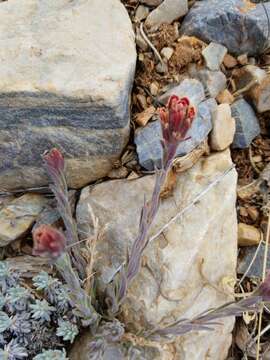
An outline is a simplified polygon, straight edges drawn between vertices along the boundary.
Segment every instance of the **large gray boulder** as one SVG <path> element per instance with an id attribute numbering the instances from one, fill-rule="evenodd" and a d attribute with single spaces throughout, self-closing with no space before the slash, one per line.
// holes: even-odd
<path id="1" fill-rule="evenodd" d="M 251 55 L 255 55 L 261 53 L 265 48 L 269 40 L 268 38 L 269 30 L 268 18 L 265 9 L 270 17 L 270 3 L 261 4 L 256 4 L 246 0 L 203 0 L 196 2 L 185 18 L 181 28 L 181 33 L 183 34 L 196 36 L 200 39 L 206 42 L 214 42 L 222 44 L 227 47 L 229 53 L 240 54 L 247 53 Z"/>
<path id="2" fill-rule="evenodd" d="M 107 174 L 111 168 L 112 164 L 119 156 L 128 139 L 129 131 L 129 95 L 132 84 L 136 60 L 136 54 L 133 31 L 127 12 L 119 0 L 107 0 L 103 3 L 99 0 L 45 0 L 29 0 L 25 2 L 18 0 L 11 0 L 0 4 L 0 39 L 1 43 L 0 94 L 0 187 L 6 189 L 25 188 L 47 184 L 47 179 L 41 167 L 41 153 L 55 146 L 61 149 L 67 159 L 67 169 L 69 185 L 75 189 Z"/>

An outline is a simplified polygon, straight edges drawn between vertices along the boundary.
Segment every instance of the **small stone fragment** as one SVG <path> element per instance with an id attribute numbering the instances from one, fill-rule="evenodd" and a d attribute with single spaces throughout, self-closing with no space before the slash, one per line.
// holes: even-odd
<path id="1" fill-rule="evenodd" d="M 233 103 L 235 99 L 234 97 L 228 89 L 224 89 L 226 90 L 221 91 L 219 95 L 216 98 L 219 104 L 231 104 Z"/>
<path id="2" fill-rule="evenodd" d="M 202 69 L 202 70 L 197 71 L 197 76 L 204 86 L 205 87 L 206 95 L 208 95 L 211 97 L 216 98 L 220 92 L 224 90 L 226 87 L 226 76 L 220 71 L 211 71 L 206 69 Z"/>
<path id="3" fill-rule="evenodd" d="M 259 212 L 256 207 L 250 206 L 246 208 L 248 214 L 250 218 L 254 221 L 256 221 L 257 220 L 259 216 Z"/>
<path id="4" fill-rule="evenodd" d="M 254 87 L 249 91 L 248 96 L 252 101 L 255 106 L 257 111 L 260 113 L 262 113 L 270 110 L 270 78 L 269 74 L 266 78 L 261 81 L 261 83 Z"/>
<path id="5" fill-rule="evenodd" d="M 212 150 L 220 151 L 225 149 L 230 146 L 233 141 L 234 136 L 235 132 L 235 120 L 231 116 L 231 109 L 229 104 L 219 104 L 213 118 L 213 128 L 210 137 L 210 142 Z"/>
<path id="6" fill-rule="evenodd" d="M 178 85 L 172 88 L 165 93 L 161 96 L 159 97 L 159 101 L 165 105 L 171 95 L 176 95 L 180 97 L 188 97 L 191 103 L 196 107 L 199 103 L 205 99 L 205 95 L 203 86 L 201 82 L 196 79 L 185 79 Z"/>
<path id="7" fill-rule="evenodd" d="M 180 31 L 181 34 L 196 36 L 202 40 L 208 43 L 212 41 L 224 45 L 230 53 L 238 55 L 244 54 L 255 55 L 262 53 L 268 43 L 268 18 L 265 13 L 265 8 L 269 15 L 270 9 L 270 2 L 264 2 L 264 8 L 260 3 L 256 4 L 248 0 L 206 0 L 202 1 L 196 1 L 188 13 L 183 22 Z"/>
<path id="8" fill-rule="evenodd" d="M 256 227 L 243 223 L 239 223 L 238 226 L 238 245 L 241 246 L 247 246 L 258 245 L 258 244 L 260 241 L 261 237 L 261 233 Z"/>
<path id="9" fill-rule="evenodd" d="M 223 63 L 224 64 L 226 68 L 230 69 L 236 66 L 237 64 L 237 60 L 232 56 L 233 55 L 227 54 L 224 56 Z"/>
<path id="10" fill-rule="evenodd" d="M 148 15 L 150 11 L 149 8 L 143 5 L 139 5 L 136 11 L 135 15 L 135 19 L 139 21 L 141 21 L 145 19 Z"/>
<path id="11" fill-rule="evenodd" d="M 143 128 L 137 129 L 134 140 L 135 142 L 140 165 L 144 168 L 152 172 L 156 167 L 160 169 L 163 150 L 162 151 L 161 138 L 161 129 L 159 121 L 155 121 L 148 124 Z M 187 135 L 188 139 L 180 143 L 177 150 L 177 155 L 180 156 L 184 155 L 190 152 L 205 140 L 212 128 L 211 111 L 207 101 L 200 103 L 197 109 L 197 114 L 192 126 Z"/>
<path id="12" fill-rule="evenodd" d="M 8 245 L 11 242 L 17 239 L 26 233 L 33 224 L 37 217 L 41 212 L 46 205 L 47 201 L 43 196 L 36 194 L 28 193 L 12 201 L 2 208 L 0 212 L 0 247 Z"/>
<path id="13" fill-rule="evenodd" d="M 188 1 L 186 0 L 164 0 L 160 5 L 149 14 L 145 22 L 145 23 L 148 28 L 157 28 L 162 24 L 167 23 L 165 24 L 170 24 L 175 20 L 185 15 L 188 11 Z"/>
<path id="14" fill-rule="evenodd" d="M 242 54 L 238 56 L 237 59 L 238 63 L 242 65 L 247 65 L 248 63 L 248 58 L 247 54 Z"/>
<path id="15" fill-rule="evenodd" d="M 138 102 L 143 109 L 146 109 L 148 107 L 146 97 L 144 95 L 140 94 L 139 94 L 135 97 L 137 97 Z"/>
<path id="16" fill-rule="evenodd" d="M 156 82 L 152 82 L 150 85 L 150 91 L 153 96 L 157 96 L 157 95 L 159 91 L 159 84 Z"/>
<path id="17" fill-rule="evenodd" d="M 155 114 L 156 110 L 154 106 L 150 106 L 150 107 L 135 116 L 135 120 L 137 124 L 141 126 L 145 126 L 148 122 L 153 116 Z"/>
<path id="18" fill-rule="evenodd" d="M 261 244 L 259 249 L 258 251 L 257 251 L 257 247 L 258 246 L 253 246 L 245 247 L 243 250 L 243 256 L 239 259 L 237 271 L 240 274 L 244 274 L 245 272 L 247 277 L 254 277 L 261 278 L 263 270 L 263 266 L 265 249 L 265 245 Z M 270 267 L 270 252 L 268 252 L 267 260 L 267 264 L 266 268 L 269 269 Z M 252 261 L 252 265 L 250 267 L 250 265 Z M 257 254 L 255 257 L 256 250 Z"/>
<path id="19" fill-rule="evenodd" d="M 259 135 L 260 129 L 259 123 L 255 113 L 251 106 L 243 99 L 239 99 L 231 105 L 232 115 L 235 119 L 236 123 L 236 130 L 232 146 L 235 148 L 247 148 L 255 137 Z"/>
<path id="20" fill-rule="evenodd" d="M 175 51 L 171 48 L 169 47 L 165 47 L 160 51 L 162 52 L 160 52 L 163 57 L 168 60 L 170 59 L 174 52 Z"/>
<path id="21" fill-rule="evenodd" d="M 227 52 L 227 48 L 222 45 L 212 42 L 202 51 L 202 54 L 205 60 L 207 66 L 209 70 L 216 71 L 218 71 L 223 60 Z"/>

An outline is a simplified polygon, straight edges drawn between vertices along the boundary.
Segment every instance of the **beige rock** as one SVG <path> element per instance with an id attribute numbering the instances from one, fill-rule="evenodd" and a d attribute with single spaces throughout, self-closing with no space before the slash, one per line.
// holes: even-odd
<path id="1" fill-rule="evenodd" d="M 136 11 L 135 15 L 135 19 L 139 20 L 140 21 L 144 20 L 148 15 L 149 13 L 150 12 L 148 7 L 141 5 L 139 5 Z"/>
<path id="2" fill-rule="evenodd" d="M 214 114 L 213 119 L 213 129 L 210 135 L 210 140 L 211 148 L 214 150 L 220 151 L 225 149 L 230 146 L 233 141 L 234 136 L 235 132 L 235 120 L 231 116 L 231 109 L 229 104 L 219 104 L 216 111 Z"/>
<path id="3" fill-rule="evenodd" d="M 156 82 L 152 82 L 150 85 L 150 91 L 153 96 L 157 96 L 157 95 L 159 91 L 159 84 Z"/>
<path id="4" fill-rule="evenodd" d="M 146 26 L 150 28 L 158 28 L 160 25 L 165 23 L 169 24 L 173 22 L 175 20 L 185 15 L 188 11 L 188 1 L 186 0 L 164 0 L 160 5 L 149 14 L 145 22 Z"/>
<path id="5" fill-rule="evenodd" d="M 175 51 L 171 48 L 169 47 L 165 47 L 161 50 L 160 54 L 161 52 L 161 56 L 162 54 L 164 58 L 168 60 L 170 59 L 174 52 Z"/>
<path id="6" fill-rule="evenodd" d="M 155 114 L 156 110 L 154 106 L 151 106 L 142 112 L 136 115 L 135 120 L 137 124 L 141 126 L 145 126 L 148 122 L 153 116 Z"/>
<path id="7" fill-rule="evenodd" d="M 141 271 L 130 287 L 121 318 L 128 331 L 162 325 L 171 321 L 185 317 L 191 317 L 205 310 L 229 301 L 234 290 L 225 285 L 225 279 L 234 279 L 237 255 L 237 226 L 235 206 L 237 173 L 233 168 L 221 181 L 207 191 L 193 207 L 172 224 L 157 238 L 151 241 L 144 254 Z M 79 229 L 82 233 L 89 228 L 89 203 L 105 231 L 102 240 L 97 243 L 97 254 L 94 268 L 100 275 L 100 281 L 108 283 L 117 269 L 126 259 L 126 255 L 137 234 L 141 207 L 145 196 L 149 199 L 154 183 L 154 175 L 132 180 L 119 180 L 106 182 L 83 189 L 77 208 L 77 217 Z M 170 219 L 189 205 L 192 200 L 228 169 L 232 165 L 229 150 L 200 160 L 194 167 L 178 176 L 172 196 L 162 200 L 158 214 L 151 230 L 151 236 L 161 229 Z M 212 332 L 210 337 L 208 332 L 193 333 L 179 338 L 169 345 L 158 344 L 160 353 L 146 359 L 154 359 L 225 360 L 231 343 L 231 333 L 234 323 L 233 319 L 226 319 Z M 87 353 L 80 346 L 80 360 L 88 360 Z"/>
<path id="8" fill-rule="evenodd" d="M 261 83 L 253 88 L 254 89 L 251 89 L 248 95 L 249 97 L 252 101 L 256 108 L 259 113 L 262 113 L 270 110 L 270 77 L 269 75 L 264 79 L 263 79 Z"/>
<path id="9" fill-rule="evenodd" d="M 241 54 L 243 55 L 239 55 L 237 58 L 238 63 L 242 65 L 247 65 L 248 63 L 248 58 L 247 54 Z"/>
<path id="10" fill-rule="evenodd" d="M 226 67 L 230 69 L 231 68 L 235 67 L 237 65 L 237 61 L 232 55 L 228 54 L 227 54 L 224 56 L 223 63 L 225 66 Z"/>
<path id="11" fill-rule="evenodd" d="M 220 93 L 216 98 L 216 100 L 217 100 L 219 104 L 232 104 L 234 101 L 234 97 L 228 89 L 226 89 L 221 92 Z"/>
<path id="12" fill-rule="evenodd" d="M 261 239 L 261 233 L 256 227 L 243 223 L 239 223 L 238 226 L 238 245 L 241 246 L 249 246 L 258 245 Z"/>
<path id="13" fill-rule="evenodd" d="M 36 194 L 26 194 L 12 201 L 2 208 L 0 212 L 0 246 L 6 246 L 11 242 L 17 239 L 21 236 L 26 233 L 33 224 L 35 220 L 45 206 L 47 201 L 43 196 Z"/>

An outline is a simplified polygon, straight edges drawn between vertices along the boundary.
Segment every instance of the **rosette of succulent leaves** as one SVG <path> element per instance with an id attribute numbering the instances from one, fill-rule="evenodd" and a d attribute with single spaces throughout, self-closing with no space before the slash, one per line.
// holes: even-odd
<path id="1" fill-rule="evenodd" d="M 44 271 L 41 272 L 33 278 L 32 287 L 25 283 L 18 272 L 13 272 L 6 261 L 0 261 L 0 359 L 11 360 L 24 359 L 47 360 L 60 360 L 67 359 L 65 350 L 61 350 L 68 342 L 72 343 L 78 333 L 78 319 L 74 313 L 67 292 L 66 286 L 58 279 L 54 278 Z M 55 347 L 58 350 L 48 350 Z"/>

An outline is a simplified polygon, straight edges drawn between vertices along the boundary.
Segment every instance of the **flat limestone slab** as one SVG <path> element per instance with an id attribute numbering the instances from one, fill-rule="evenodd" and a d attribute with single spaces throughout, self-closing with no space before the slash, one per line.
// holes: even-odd
<path id="1" fill-rule="evenodd" d="M 214 181 L 221 177 L 221 181 L 204 193 L 200 200 L 173 223 L 157 238 L 150 242 L 144 253 L 140 272 L 129 288 L 127 298 L 122 307 L 121 319 L 127 330 L 137 333 L 144 329 L 162 326 L 182 318 L 191 318 L 210 308 L 220 305 L 231 300 L 233 289 L 228 283 L 234 280 L 237 256 L 237 220 L 235 207 L 237 174 L 234 168 L 225 177 L 221 175 L 232 165 L 229 149 L 201 159 L 192 168 L 178 176 L 174 191 L 169 198 L 162 200 L 157 216 L 150 231 L 150 236 L 154 235 L 177 214 L 185 208 Z M 126 256 L 137 234 L 141 208 L 145 198 L 149 200 L 154 184 L 154 176 L 147 176 L 132 180 L 117 180 L 104 182 L 91 187 L 83 188 L 77 208 L 78 227 L 83 239 L 89 229 L 90 209 L 92 209 L 103 231 L 101 239 L 97 241 L 94 269 L 99 275 L 99 281 L 108 284 L 119 267 L 126 260 Z M 160 353 L 154 355 L 148 348 L 137 359 L 158 360 L 176 359 L 203 360 L 225 360 L 231 343 L 231 333 L 234 322 L 232 318 L 225 320 L 211 332 L 194 332 L 178 338 L 167 348 L 160 343 Z M 90 360 L 89 354 L 86 350 L 89 339 L 85 343 L 85 351 L 79 340 L 79 351 L 74 351 L 75 356 L 69 356 L 73 360 Z"/>
<path id="2" fill-rule="evenodd" d="M 41 153 L 55 146 L 61 149 L 68 160 L 68 169 L 69 183 L 71 187 L 80 187 L 107 174 L 112 166 L 112 162 L 118 158 L 129 136 L 129 95 L 132 84 L 136 60 L 136 54 L 133 31 L 127 12 L 119 0 L 73 0 L 29 0 L 25 2 L 17 0 L 0 3 L 0 184 L 1 188 L 9 189 L 33 187 L 46 184 L 47 180 L 41 168 Z"/>

